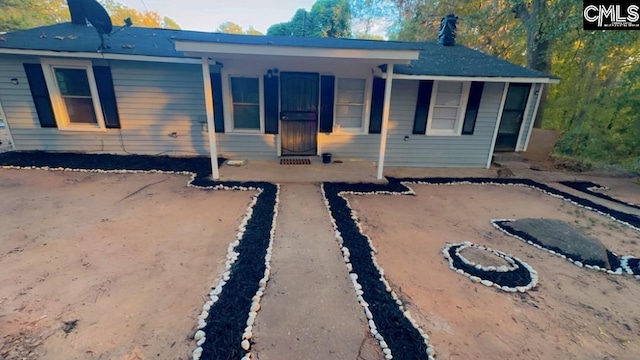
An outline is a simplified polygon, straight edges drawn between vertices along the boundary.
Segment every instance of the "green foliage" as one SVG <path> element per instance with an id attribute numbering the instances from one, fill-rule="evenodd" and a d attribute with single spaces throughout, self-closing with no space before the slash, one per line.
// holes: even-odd
<path id="1" fill-rule="evenodd" d="M 225 33 L 230 34 L 244 34 L 244 31 L 241 26 L 235 23 L 228 21 L 221 24 L 216 31 L 217 32 Z"/>
<path id="2" fill-rule="evenodd" d="M 65 21 L 69 21 L 70 17 L 68 12 L 68 8 L 65 0 L 0 0 L 0 33 L 42 26 Z"/>
<path id="3" fill-rule="evenodd" d="M 268 28 L 267 35 L 278 36 L 320 37 L 333 37 L 342 38 L 351 36 L 351 12 L 348 0 L 318 0 L 312 7 L 310 13 L 303 9 L 298 9 L 290 21 L 273 25 Z"/>
<path id="4" fill-rule="evenodd" d="M 0 32 L 7 32 L 70 21 L 70 17 L 68 7 L 65 0 L 0 0 Z M 158 12 L 152 11 L 148 11 L 140 12 L 134 9 L 128 8 L 114 0 L 101 0 L 100 2 L 106 9 L 110 15 L 114 25 L 120 25 L 124 24 L 124 19 L 129 17 L 133 20 L 134 26 L 155 27 L 178 29 L 180 28 L 174 20 L 168 17 L 162 18 Z"/>
<path id="5" fill-rule="evenodd" d="M 223 23 L 222 23 L 216 31 L 223 33 L 232 34 L 261 35 L 265 35 L 257 30 L 251 25 L 248 30 L 245 31 L 241 26 L 232 22 L 228 21 Z"/>

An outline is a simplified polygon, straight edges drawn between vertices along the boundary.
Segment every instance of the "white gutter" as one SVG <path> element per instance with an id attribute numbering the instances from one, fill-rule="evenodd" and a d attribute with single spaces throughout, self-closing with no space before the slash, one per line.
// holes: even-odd
<path id="1" fill-rule="evenodd" d="M 200 58 L 176 57 L 168 57 L 156 56 L 138 55 L 116 54 L 109 53 L 87 52 L 68 52 L 44 50 L 34 50 L 14 49 L 0 48 L 0 54 L 19 55 L 25 55 L 49 57 L 81 58 L 90 59 L 119 60 L 149 62 L 172 63 L 195 64 L 200 64 Z"/>
<path id="2" fill-rule="evenodd" d="M 213 42 L 201 42 L 182 40 L 175 40 L 175 47 L 177 51 L 182 51 L 188 56 L 199 56 L 202 54 L 223 54 L 263 56 L 282 56 L 323 58 L 342 59 L 371 59 L 383 62 L 407 63 L 411 60 L 417 60 L 419 57 L 419 50 L 394 49 L 363 49 L 341 48 L 327 48 L 292 46 L 219 43 Z"/>
<path id="3" fill-rule="evenodd" d="M 431 75 L 418 75 L 394 74 L 394 78 L 397 80 L 401 79 L 408 80 L 429 80 L 452 81 L 469 81 L 492 82 L 528 83 L 547 83 L 556 84 L 561 81 L 559 79 L 555 79 L 543 77 L 494 77 L 480 76 L 476 77 L 472 76 L 453 76 Z M 383 77 L 387 75 L 383 75 Z"/>

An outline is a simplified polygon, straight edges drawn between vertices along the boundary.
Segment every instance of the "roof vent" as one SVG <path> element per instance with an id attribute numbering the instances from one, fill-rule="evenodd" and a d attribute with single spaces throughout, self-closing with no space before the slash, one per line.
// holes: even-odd
<path id="1" fill-rule="evenodd" d="M 446 17 L 442 18 L 439 28 L 438 37 L 438 43 L 447 46 L 455 46 L 455 39 L 457 31 L 457 23 L 458 17 L 453 14 L 448 14 Z"/>
<path id="2" fill-rule="evenodd" d="M 71 19 L 72 24 L 76 24 L 85 26 L 87 25 L 85 12 L 83 6 L 83 0 L 66 0 L 69 8 Z"/>

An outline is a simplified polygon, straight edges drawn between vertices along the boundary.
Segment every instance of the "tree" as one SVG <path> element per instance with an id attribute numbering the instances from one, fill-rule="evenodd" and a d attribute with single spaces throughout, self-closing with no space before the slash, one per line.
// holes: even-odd
<path id="1" fill-rule="evenodd" d="M 350 37 L 351 33 L 351 16 L 350 5 L 347 0 L 318 0 L 312 7 L 311 11 L 308 12 L 304 9 L 298 9 L 290 21 L 273 25 L 268 28 L 267 35 L 286 36 L 313 37 Z"/>
<path id="2" fill-rule="evenodd" d="M 70 20 L 69 10 L 65 0 L 0 0 L 0 32 L 6 32 L 65 22 Z M 113 0 L 100 1 L 110 15 L 114 25 L 122 25 L 127 17 L 131 18 L 135 26 L 153 27 L 180 28 L 173 19 L 167 17 L 162 18 L 157 12 L 151 11 L 140 12 L 134 9 L 128 8 L 121 4 Z"/>
<path id="3" fill-rule="evenodd" d="M 230 34 L 244 34 L 244 32 L 243 28 L 239 25 L 235 23 L 228 21 L 221 24 L 216 31 L 218 32 Z"/>
<path id="4" fill-rule="evenodd" d="M 248 35 L 264 35 L 264 34 L 256 29 L 252 26 L 249 26 L 248 31 L 247 29 L 245 33 Z"/>
<path id="5" fill-rule="evenodd" d="M 0 32 L 7 32 L 41 26 L 65 21 L 69 21 L 70 18 L 66 1 L 62 0 L 0 0 L 0 28 Z"/>
<path id="6" fill-rule="evenodd" d="M 163 28 L 179 30 L 182 28 L 177 24 L 177 22 L 171 18 L 165 16 L 163 19 L 163 23 L 162 26 Z"/>
<path id="7" fill-rule="evenodd" d="M 318 34 L 322 37 L 345 38 L 350 37 L 351 33 L 351 9 L 348 0 L 318 0 L 312 7 L 310 14 L 314 28 L 314 34 Z"/>

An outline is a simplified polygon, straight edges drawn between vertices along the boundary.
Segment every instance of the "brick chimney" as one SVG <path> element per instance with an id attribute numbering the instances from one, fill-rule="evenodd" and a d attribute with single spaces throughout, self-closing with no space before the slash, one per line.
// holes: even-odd
<path id="1" fill-rule="evenodd" d="M 72 24 L 84 25 L 85 26 L 87 25 L 86 18 L 83 6 L 83 0 L 66 0 L 69 8 L 71 19 Z"/>
<path id="2" fill-rule="evenodd" d="M 448 14 L 446 17 L 442 18 L 439 28 L 438 39 L 438 43 L 447 46 L 454 46 L 457 30 L 457 23 L 458 17 L 453 14 Z"/>

